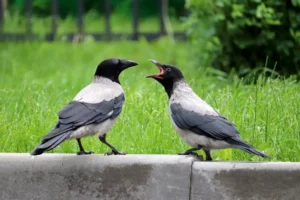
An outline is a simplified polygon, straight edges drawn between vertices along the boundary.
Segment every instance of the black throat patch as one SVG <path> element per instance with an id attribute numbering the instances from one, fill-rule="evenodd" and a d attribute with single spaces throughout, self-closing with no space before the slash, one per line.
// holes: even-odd
<path id="1" fill-rule="evenodd" d="M 167 94 L 169 98 L 170 99 L 173 93 L 174 89 L 175 83 L 182 80 L 182 78 L 178 79 L 157 79 L 157 81 L 161 83 L 164 87 Z"/>

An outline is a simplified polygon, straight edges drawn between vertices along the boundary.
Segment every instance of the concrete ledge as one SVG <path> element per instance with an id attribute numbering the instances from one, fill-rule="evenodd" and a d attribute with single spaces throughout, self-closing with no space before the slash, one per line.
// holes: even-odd
<path id="1" fill-rule="evenodd" d="M 77 200 L 116 199 L 141 200 L 150 199 L 157 200 L 162 199 L 189 200 L 191 168 L 192 164 L 195 159 L 192 157 L 160 155 L 132 155 L 118 156 L 86 155 L 82 156 L 63 154 L 45 154 L 37 157 L 33 157 L 28 154 L 0 154 L 0 199 L 3 200 L 56 200 L 79 199 Z"/>
<path id="2" fill-rule="evenodd" d="M 82 199 L 86 200 L 101 199 L 158 200 L 190 200 L 247 199 L 299 199 L 300 193 L 300 163 L 250 163 L 210 162 L 201 162 L 193 157 L 172 155 L 136 155 L 114 156 L 93 155 L 79 156 L 68 154 L 49 154 L 33 157 L 28 154 L 0 154 L 0 200 L 31 200 L 36 199 L 41 200 Z"/>
<path id="3" fill-rule="evenodd" d="M 242 200 L 240 199 L 255 200 L 259 199 L 268 200 L 292 200 L 300 199 L 300 163 L 281 162 L 251 163 L 244 163 L 240 162 L 236 163 L 222 162 L 195 162 L 193 165 L 191 185 L 192 185 L 191 192 L 191 199 L 194 200 L 202 199 L 209 200 L 215 200 L 219 199 L 226 200 Z"/>

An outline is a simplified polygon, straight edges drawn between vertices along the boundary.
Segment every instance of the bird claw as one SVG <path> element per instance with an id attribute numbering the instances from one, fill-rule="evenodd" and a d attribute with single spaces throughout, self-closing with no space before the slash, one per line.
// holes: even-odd
<path id="1" fill-rule="evenodd" d="M 103 155 L 111 156 L 109 155 L 124 155 L 128 154 L 124 152 L 120 152 L 113 150 L 111 152 L 107 152 Z"/>
<path id="2" fill-rule="evenodd" d="M 182 153 L 178 153 L 178 155 L 190 155 L 199 156 L 197 153 L 193 152 L 184 152 Z"/>
<path id="3" fill-rule="evenodd" d="M 79 155 L 87 155 L 94 154 L 94 152 L 92 151 L 80 151 L 76 154 Z"/>
<path id="4" fill-rule="evenodd" d="M 203 161 L 204 160 L 202 155 L 200 155 L 194 152 L 185 152 L 183 153 L 178 153 L 178 155 L 192 155 L 196 157 L 199 161 Z"/>

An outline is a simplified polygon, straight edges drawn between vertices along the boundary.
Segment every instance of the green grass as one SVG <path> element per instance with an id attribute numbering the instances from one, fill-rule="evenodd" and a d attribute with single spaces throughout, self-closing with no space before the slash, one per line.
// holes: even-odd
<path id="1" fill-rule="evenodd" d="M 208 76 L 211 69 L 198 67 L 190 59 L 189 43 L 173 43 L 164 38 L 156 42 L 148 43 L 143 40 L 136 42 L 122 42 L 100 43 L 88 42 L 80 44 L 60 43 L 0 43 L 0 152 L 30 152 L 39 143 L 41 138 L 54 126 L 57 119 L 57 112 L 72 99 L 81 88 L 90 83 L 97 64 L 105 58 L 114 57 L 131 59 L 139 62 L 139 66 L 129 69 L 122 73 L 120 79 L 126 94 L 125 106 L 118 120 L 108 135 L 108 141 L 120 150 L 133 154 L 174 154 L 185 150 L 190 147 L 184 143 L 171 125 L 168 110 L 167 96 L 161 86 L 153 80 L 144 78 L 147 74 L 156 73 L 158 69 L 146 60 L 152 58 L 162 62 L 175 64 L 181 68 L 188 82 L 195 91 L 199 95 L 221 113 L 236 124 L 243 138 L 252 144 L 258 149 L 270 154 L 271 159 L 263 159 L 239 150 L 226 149 L 214 153 L 214 158 L 221 160 L 247 160 L 300 161 L 300 85 L 291 79 L 281 80 L 275 80 L 260 78 L 257 84 L 247 85 L 233 75 L 228 78 L 223 76 Z M 95 137 L 83 138 L 83 144 L 87 150 L 92 150 L 96 153 L 103 153 L 110 150 Z M 78 150 L 76 141 L 72 140 L 65 142 L 51 152 L 74 153 Z"/>

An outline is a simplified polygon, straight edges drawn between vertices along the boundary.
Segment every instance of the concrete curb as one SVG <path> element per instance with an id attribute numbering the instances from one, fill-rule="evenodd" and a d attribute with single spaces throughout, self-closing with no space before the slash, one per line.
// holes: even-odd
<path id="1" fill-rule="evenodd" d="M 28 154 L 0 153 L 0 200 L 29 200 L 37 199 L 41 200 L 70 199 L 82 199 L 86 200 L 101 199 L 159 200 L 178 200 L 241 199 L 299 199 L 300 191 L 300 163 L 241 163 L 219 162 L 200 162 L 196 158 L 188 156 L 166 155 L 136 155 L 114 156 L 93 155 L 79 156 L 71 154 L 49 154 L 33 157 Z"/>
<path id="2" fill-rule="evenodd" d="M 193 162 L 196 158 L 183 156 L 155 155 L 134 155 L 116 156 L 88 155 L 80 156 L 68 154 L 46 154 L 39 156 L 33 157 L 28 154 L 0 154 L 0 199 L 7 200 L 31 200 L 35 199 L 42 200 L 53 200 L 82 199 L 86 200 L 103 199 L 123 199 L 136 200 L 153 199 L 157 200 L 162 199 L 189 200 L 191 168 Z"/>
<path id="3" fill-rule="evenodd" d="M 243 199 L 252 200 L 262 199 L 265 200 L 292 200 L 300 199 L 300 163 L 282 162 L 267 162 L 263 163 L 249 162 L 250 163 L 242 162 L 237 162 L 233 163 L 227 162 L 194 162 L 192 171 L 191 190 L 191 199 L 195 200 L 197 199 L 214 200 L 218 199 L 227 200 L 239 200 Z"/>

